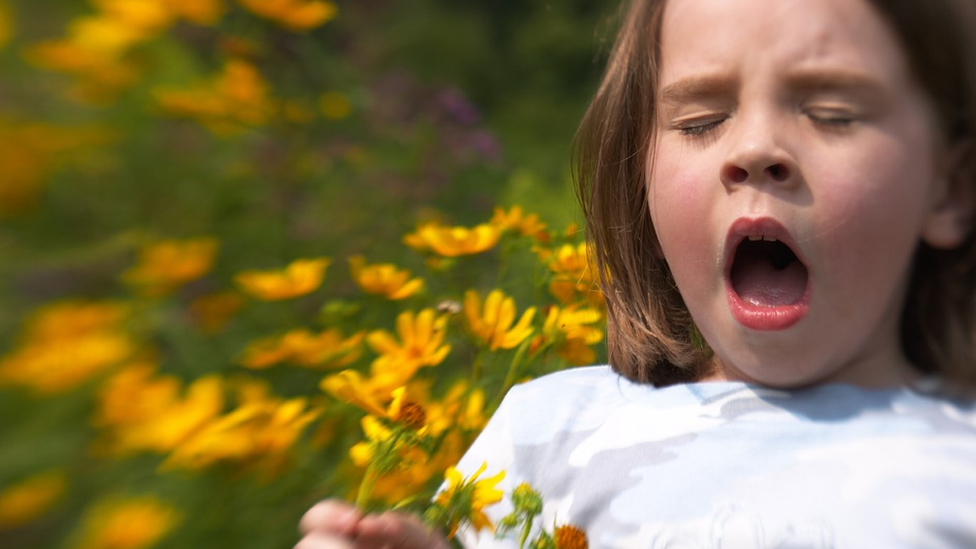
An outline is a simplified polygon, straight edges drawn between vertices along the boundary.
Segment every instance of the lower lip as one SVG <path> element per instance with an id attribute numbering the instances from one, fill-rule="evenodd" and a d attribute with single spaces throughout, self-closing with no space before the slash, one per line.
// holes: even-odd
<path id="1" fill-rule="evenodd" d="M 746 328 L 759 331 L 774 331 L 787 329 L 795 324 L 805 317 L 809 309 L 809 288 L 798 302 L 790 305 L 771 307 L 760 306 L 744 301 L 732 288 L 730 283 L 728 287 L 728 298 L 731 312 L 736 321 Z"/>

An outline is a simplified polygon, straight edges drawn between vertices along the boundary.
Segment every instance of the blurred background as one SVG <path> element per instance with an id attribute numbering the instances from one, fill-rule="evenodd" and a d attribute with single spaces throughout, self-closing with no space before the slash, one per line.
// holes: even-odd
<path id="1" fill-rule="evenodd" d="M 297 517 L 313 500 L 345 490 L 329 475 L 361 434 L 358 416 L 329 415 L 318 371 L 258 372 L 269 388 L 233 378 L 242 370 L 242 351 L 259 336 L 305 326 L 343 326 L 347 337 L 358 329 L 393 328 L 397 310 L 442 305 L 441 312 L 461 304 L 464 289 L 503 289 L 524 309 L 538 303 L 537 334 L 544 331 L 547 274 L 539 274 L 540 247 L 578 238 L 578 214 L 569 176 L 569 144 L 605 61 L 617 2 L 613 0 L 410 0 L 0 0 L 0 415 L 0 548 L 89 547 L 284 547 L 294 543 Z M 270 437 L 293 437 L 265 445 L 303 446 L 273 460 L 201 457 L 174 465 L 172 446 L 206 410 L 207 379 L 225 382 L 211 407 L 224 415 L 255 401 L 293 403 L 296 409 L 271 408 Z M 539 217 L 531 240 L 520 241 L 523 253 L 492 251 L 491 265 L 438 262 L 404 245 L 403 236 L 426 224 L 473 227 L 515 207 Z M 346 259 L 359 255 L 448 275 L 451 284 L 428 282 L 425 296 L 409 306 L 360 298 Z M 248 296 L 241 272 L 282 268 L 298 258 L 329 258 L 327 290 L 293 299 Z M 542 366 L 540 371 L 600 358 L 599 344 L 595 351 Z M 470 362 L 457 341 L 453 353 L 466 369 Z M 119 363 L 143 365 L 122 378 Z M 512 347 L 499 363 L 514 361 Z"/>

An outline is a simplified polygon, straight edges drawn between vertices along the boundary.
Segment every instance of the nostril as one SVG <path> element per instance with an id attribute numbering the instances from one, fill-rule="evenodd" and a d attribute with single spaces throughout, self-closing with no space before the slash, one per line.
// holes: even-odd
<path id="1" fill-rule="evenodd" d="M 730 181 L 736 183 L 742 183 L 746 181 L 749 176 L 748 172 L 744 169 L 734 165 L 726 166 L 726 178 Z"/>
<path id="2" fill-rule="evenodd" d="M 781 164 L 777 163 L 768 167 L 767 171 L 772 178 L 776 181 L 781 182 L 785 180 L 789 177 L 789 171 L 787 167 Z"/>

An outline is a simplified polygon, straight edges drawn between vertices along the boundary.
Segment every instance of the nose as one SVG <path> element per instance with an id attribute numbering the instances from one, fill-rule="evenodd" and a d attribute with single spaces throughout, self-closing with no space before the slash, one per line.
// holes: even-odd
<path id="1" fill-rule="evenodd" d="M 783 140 L 782 125 L 778 125 L 771 116 L 757 115 L 746 118 L 741 116 L 732 121 L 736 127 L 730 136 L 732 145 L 721 167 L 721 181 L 727 187 L 745 184 L 760 186 L 770 184 L 780 187 L 792 187 L 798 179 L 797 166 L 794 158 L 781 144 Z"/>

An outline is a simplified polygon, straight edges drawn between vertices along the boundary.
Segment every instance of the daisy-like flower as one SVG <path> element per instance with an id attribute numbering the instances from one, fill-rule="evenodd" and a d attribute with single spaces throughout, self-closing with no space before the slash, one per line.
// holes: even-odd
<path id="1" fill-rule="evenodd" d="M 423 279 L 417 278 L 410 278 L 410 271 L 397 269 L 394 264 L 375 264 L 367 265 L 364 256 L 354 256 L 349 259 L 351 273 L 354 281 L 367 293 L 381 295 L 392 300 L 401 300 L 416 294 L 425 287 Z"/>
<path id="2" fill-rule="evenodd" d="M 212 269 L 217 249 L 217 241 L 211 237 L 185 240 L 165 240 L 146 246 L 140 251 L 138 264 L 123 273 L 122 280 L 138 288 L 147 295 L 156 296 L 166 294 L 182 284 L 200 278 Z"/>
<path id="3" fill-rule="evenodd" d="M 241 5 L 253 13 L 270 20 L 293 31 L 304 31 L 317 27 L 334 18 L 337 13 L 337 8 L 332 2 L 321 0 L 238 0 Z"/>
<path id="4" fill-rule="evenodd" d="M 499 290 L 492 290 L 482 304 L 480 294 L 474 290 L 470 290 L 465 293 L 464 310 L 471 333 L 488 345 L 491 350 L 514 348 L 532 334 L 533 329 L 530 325 L 536 311 L 536 307 L 529 307 L 514 326 L 516 311 L 514 300 Z"/>
<path id="5" fill-rule="evenodd" d="M 153 545 L 173 528 L 178 520 L 178 514 L 175 509 L 151 496 L 120 500 L 109 500 L 101 502 L 88 512 L 84 524 L 84 532 L 80 543 L 74 547 L 81 549 L 141 549 Z"/>
<path id="6" fill-rule="evenodd" d="M 239 274 L 234 278 L 239 287 L 248 294 L 260 300 L 269 301 L 288 299 L 311 293 L 321 285 L 326 269 L 330 263 L 329 258 L 319 258 L 315 259 L 301 259 L 294 261 L 282 270 L 262 271 L 247 271 Z"/>
<path id="7" fill-rule="evenodd" d="M 572 364 L 577 365 L 592 364 L 595 359 L 595 351 L 590 347 L 603 340 L 603 330 L 592 325 L 599 323 L 604 315 L 598 310 L 574 305 L 565 308 L 551 307 L 548 313 L 541 334 L 534 339 L 532 346 L 534 351 L 543 346 L 550 344 L 555 346 L 556 353 Z"/>
<path id="8" fill-rule="evenodd" d="M 64 471 L 54 470 L 40 473 L 0 490 L 0 531 L 7 530 L 28 523 L 44 513 L 54 505 L 61 497 L 65 491 L 66 481 Z"/>
<path id="9" fill-rule="evenodd" d="M 357 333 L 345 339 L 339 329 L 328 329 L 316 334 L 304 329 L 297 329 L 288 332 L 281 336 L 262 339 L 252 343 L 245 349 L 240 362 L 243 366 L 254 369 L 266 368 L 281 362 L 292 362 L 299 365 L 309 367 L 336 368 L 348 365 L 358 359 L 362 350 L 361 344 L 365 336 L 365 333 Z"/>
<path id="10" fill-rule="evenodd" d="M 495 247 L 501 235 L 501 229 L 497 226 L 490 224 L 481 224 L 471 228 L 458 226 L 452 227 L 443 226 L 434 223 L 424 225 L 418 228 L 416 232 L 404 236 L 404 243 L 415 250 L 424 252 L 430 251 L 445 257 L 454 257 L 481 253 Z"/>
<path id="11" fill-rule="evenodd" d="M 493 216 L 489 222 L 490 223 L 499 227 L 504 230 L 509 230 L 517 232 L 522 235 L 533 237 L 542 242 L 548 241 L 549 236 L 546 230 L 546 224 L 541 222 L 537 214 L 524 214 L 521 206 L 516 205 L 507 211 L 501 208 L 495 208 Z"/>
<path id="12" fill-rule="evenodd" d="M 427 308 L 415 314 L 409 310 L 399 314 L 396 320 L 396 329 L 399 340 L 392 334 L 384 330 L 373 331 L 366 338 L 367 344 L 380 355 L 371 364 L 373 377 L 386 379 L 382 384 L 392 389 L 405 384 L 420 367 L 440 364 L 450 351 L 451 345 L 443 343 L 446 331 L 447 316 L 438 316 L 433 309 Z"/>
<path id="13" fill-rule="evenodd" d="M 590 261 L 588 244 L 584 242 L 577 245 L 565 244 L 554 250 L 538 249 L 537 253 L 542 261 L 546 262 L 553 276 L 549 286 L 550 293 L 564 303 L 572 303 L 577 296 L 585 296 L 591 304 L 599 305 L 603 303 L 602 293 L 598 291 L 596 281 L 596 272 Z"/>
<path id="14" fill-rule="evenodd" d="M 446 524 L 448 531 L 448 539 L 453 538 L 461 522 L 468 522 L 477 530 L 488 529 L 494 531 L 494 526 L 482 510 L 487 506 L 500 501 L 504 492 L 495 487 L 504 477 L 506 472 L 502 471 L 493 476 L 479 480 L 479 476 L 486 471 L 487 463 L 483 464 L 472 476 L 465 478 L 455 467 L 449 467 L 445 474 L 446 488 L 436 496 L 434 504 L 428 512 L 428 517 L 436 524 Z"/>

